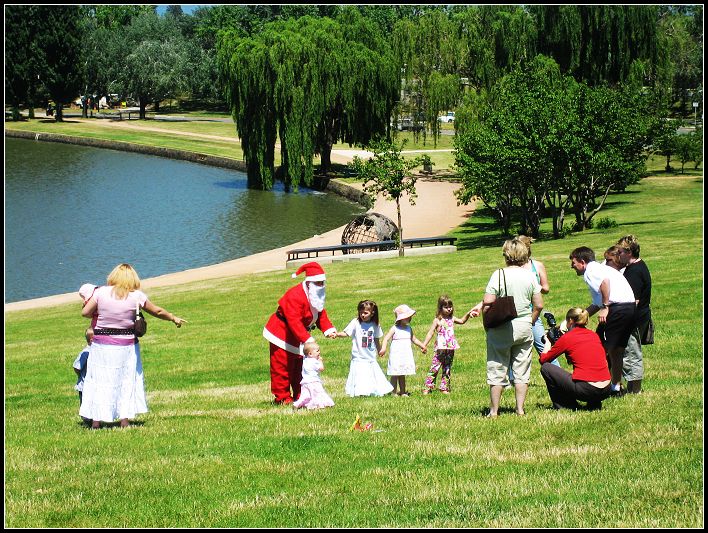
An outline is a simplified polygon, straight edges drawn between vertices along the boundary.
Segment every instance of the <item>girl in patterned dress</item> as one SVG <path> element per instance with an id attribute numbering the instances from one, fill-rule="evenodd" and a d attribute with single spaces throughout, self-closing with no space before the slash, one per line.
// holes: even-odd
<path id="1" fill-rule="evenodd" d="M 427 352 L 425 345 L 415 337 L 410 326 L 411 318 L 417 312 L 404 304 L 395 308 L 396 323 L 383 338 L 382 345 L 379 355 L 385 355 L 389 341 L 391 341 L 391 347 L 387 369 L 387 373 L 390 377 L 394 392 L 401 396 L 411 396 L 406 390 L 406 375 L 414 375 L 416 370 L 412 347 L 414 344 L 420 348 L 423 353 Z"/>
<path id="2" fill-rule="evenodd" d="M 450 373 L 455 351 L 459 346 L 454 333 L 454 324 L 465 324 L 472 314 L 471 310 L 460 318 L 454 316 L 454 308 L 452 300 L 448 296 L 444 295 L 438 299 L 437 313 L 423 343 L 426 347 L 436 332 L 437 338 L 431 365 L 425 383 L 423 394 L 429 394 L 435 389 L 435 380 L 442 367 L 442 374 L 440 382 L 440 391 L 445 394 L 450 394 Z"/>

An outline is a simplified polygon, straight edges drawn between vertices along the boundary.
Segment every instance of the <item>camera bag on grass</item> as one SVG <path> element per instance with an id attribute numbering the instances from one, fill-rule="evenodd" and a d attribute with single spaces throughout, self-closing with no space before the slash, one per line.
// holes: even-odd
<path id="1" fill-rule="evenodd" d="M 134 333 L 136 337 L 140 337 L 144 336 L 147 330 L 147 324 L 143 314 L 140 310 L 139 304 L 136 308 L 136 312 L 134 326 Z"/>
<path id="2" fill-rule="evenodd" d="M 485 329 L 495 328 L 517 317 L 517 312 L 513 296 L 508 296 L 507 293 L 504 269 L 499 269 L 499 288 L 501 291 L 501 276 L 504 275 L 504 292 L 505 296 L 497 296 L 496 299 L 483 314 L 483 324 Z"/>

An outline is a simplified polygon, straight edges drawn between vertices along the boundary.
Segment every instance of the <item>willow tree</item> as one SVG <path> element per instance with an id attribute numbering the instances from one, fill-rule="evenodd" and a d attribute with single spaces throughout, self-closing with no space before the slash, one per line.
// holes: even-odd
<path id="1" fill-rule="evenodd" d="M 275 143 L 280 139 L 281 173 L 287 188 L 297 188 L 300 183 L 311 185 L 314 175 L 313 160 L 316 155 L 321 155 L 321 171 L 328 172 L 332 146 L 339 141 L 355 144 L 367 144 L 375 137 L 386 133 L 390 116 L 397 97 L 398 75 L 389 47 L 374 25 L 364 19 L 354 10 L 345 10 L 337 19 L 304 17 L 265 24 L 262 32 L 249 36 L 236 32 L 223 32 L 217 45 L 220 74 L 238 133 L 241 139 L 250 187 L 266 189 L 272 188 L 275 175 Z"/>
<path id="2" fill-rule="evenodd" d="M 539 39 L 539 52 L 553 57 L 559 64 L 563 73 L 571 74 L 579 81 L 584 81 L 593 86 L 608 83 L 613 85 L 623 81 L 629 76 L 632 63 L 636 60 L 650 61 L 653 71 L 663 68 L 661 37 L 658 32 L 659 6 L 641 5 L 569 5 L 562 6 L 542 5 L 529 7 L 537 22 Z"/>
<path id="3" fill-rule="evenodd" d="M 400 109 L 404 114 L 408 114 L 417 122 L 425 121 L 427 128 L 423 132 L 425 144 L 427 129 L 432 133 L 435 145 L 440 134 L 440 127 L 437 120 L 440 113 L 455 107 L 462 95 L 462 87 L 459 74 L 465 61 L 466 52 L 460 45 L 456 30 L 456 23 L 452 21 L 445 9 L 437 8 L 425 12 L 416 19 L 400 19 L 394 26 L 391 38 L 396 58 L 406 83 L 405 86 L 408 93 L 408 102 Z"/>

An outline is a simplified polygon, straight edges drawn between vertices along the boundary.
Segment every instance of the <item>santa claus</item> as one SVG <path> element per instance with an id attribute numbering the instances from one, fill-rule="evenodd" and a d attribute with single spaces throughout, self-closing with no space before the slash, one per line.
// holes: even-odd
<path id="1" fill-rule="evenodd" d="M 289 289 L 278 302 L 278 309 L 270 318 L 263 331 L 263 336 L 270 342 L 270 360 L 271 390 L 275 397 L 275 403 L 287 404 L 297 400 L 300 394 L 300 385 L 303 361 L 302 347 L 306 341 L 314 339 L 309 332 L 318 327 L 328 338 L 336 338 L 337 330 L 332 325 L 325 310 L 325 272 L 317 262 L 311 262 L 301 266 L 293 276 L 293 279 L 304 272 L 306 277 L 302 283 Z"/>

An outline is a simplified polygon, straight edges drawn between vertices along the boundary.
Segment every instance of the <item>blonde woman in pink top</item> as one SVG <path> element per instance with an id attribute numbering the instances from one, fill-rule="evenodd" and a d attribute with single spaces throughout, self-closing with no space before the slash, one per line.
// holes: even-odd
<path id="1" fill-rule="evenodd" d="M 121 427 L 128 427 L 130 418 L 148 411 L 145 394 L 143 374 L 138 340 L 133 331 L 136 309 L 143 309 L 148 313 L 160 319 L 171 321 L 179 328 L 186 321 L 152 303 L 140 289 L 140 278 L 131 265 L 124 263 L 114 268 L 107 278 L 107 284 L 96 289 L 81 311 L 83 316 L 90 317 L 97 313 L 94 336 L 84 384 L 83 399 L 80 411 L 81 416 L 92 421 L 92 429 L 99 429 L 101 421 L 112 422 L 119 418 Z"/>

